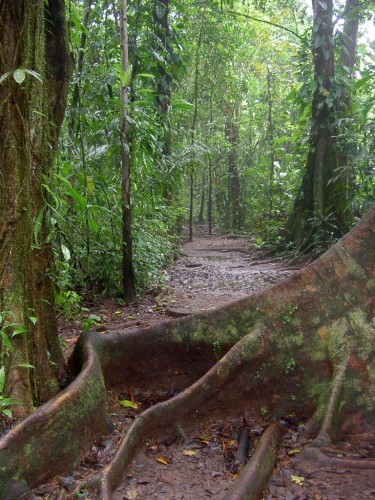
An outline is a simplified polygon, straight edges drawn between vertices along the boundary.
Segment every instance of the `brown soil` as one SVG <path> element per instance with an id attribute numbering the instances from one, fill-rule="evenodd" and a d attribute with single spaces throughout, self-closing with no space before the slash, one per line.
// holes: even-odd
<path id="1" fill-rule="evenodd" d="M 169 434 L 151 438 L 146 447 L 138 453 L 114 495 L 115 499 L 163 500 L 220 498 L 235 480 L 238 472 L 234 464 L 238 446 L 237 435 L 246 428 L 250 437 L 249 456 L 253 452 L 259 437 L 270 421 L 269 410 L 256 400 L 247 405 L 221 401 L 189 416 L 189 420 Z M 102 318 L 95 330 L 102 332 L 147 325 L 163 319 L 167 316 L 178 316 L 215 307 L 270 285 L 294 272 L 284 261 L 264 257 L 247 239 L 218 236 L 208 237 L 204 228 L 200 228 L 193 242 L 183 245 L 181 257 L 166 270 L 166 282 L 163 292 L 157 297 L 145 297 L 136 304 L 124 306 L 113 300 L 89 304 L 90 313 Z M 278 455 L 277 465 L 264 495 L 265 499 L 310 499 L 314 500 L 339 499 L 375 499 L 375 474 L 373 470 L 355 470 L 297 463 L 295 460 L 306 441 L 299 427 L 309 417 L 299 410 L 277 418 L 285 431 Z M 171 397 L 191 383 L 170 371 L 162 381 L 156 380 L 147 387 L 116 387 L 108 391 L 108 402 L 113 421 L 113 433 L 92 448 L 83 461 L 79 469 L 38 488 L 27 498 L 73 498 L 70 493 L 77 481 L 86 479 L 99 471 L 110 461 L 123 434 L 138 414 L 151 405 Z M 346 435 L 340 455 L 370 457 L 375 456 L 375 435 L 366 435 L 358 442 Z M 80 330 L 80 323 L 63 319 L 61 323 L 66 352 L 70 352 Z M 82 490 L 75 498 L 97 498 L 94 491 Z M 124 407 L 118 401 L 130 400 L 135 408 Z"/>

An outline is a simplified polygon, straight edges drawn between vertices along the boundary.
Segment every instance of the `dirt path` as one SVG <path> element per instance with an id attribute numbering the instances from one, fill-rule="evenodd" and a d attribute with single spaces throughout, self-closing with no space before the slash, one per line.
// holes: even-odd
<path id="1" fill-rule="evenodd" d="M 93 301 L 86 304 L 89 310 L 84 314 L 84 318 L 91 314 L 100 317 L 100 323 L 91 327 L 97 331 L 102 332 L 148 325 L 166 317 L 176 317 L 203 310 L 214 308 L 269 286 L 286 277 L 296 269 L 290 269 L 287 264 L 277 259 L 263 258 L 261 253 L 245 238 L 236 238 L 217 235 L 209 237 L 205 226 L 197 227 L 193 241 L 182 244 L 180 257 L 165 270 L 165 281 L 162 291 L 156 296 L 146 296 L 131 306 L 125 306 L 112 298 L 101 302 Z M 79 334 L 82 321 L 60 318 L 61 335 L 65 343 L 65 355 L 69 355 L 76 339 Z"/>
<path id="2" fill-rule="evenodd" d="M 164 500 L 197 500 L 209 498 L 220 499 L 237 477 L 235 462 L 239 436 L 245 429 L 249 436 L 249 456 L 253 452 L 261 434 L 270 422 L 266 407 L 261 407 L 259 403 L 239 412 L 234 408 L 224 406 L 207 415 L 193 414 L 178 433 L 151 439 L 145 448 L 138 453 L 114 495 L 113 499 Z M 169 316 L 175 317 L 213 308 L 268 286 L 284 278 L 294 271 L 285 263 L 264 257 L 244 238 L 235 238 L 217 236 L 208 237 L 204 228 L 199 228 L 193 242 L 183 245 L 181 257 L 166 270 L 166 285 L 158 297 L 146 297 L 129 307 L 112 300 L 90 304 L 90 313 L 102 318 L 96 330 L 103 333 L 136 325 L 145 326 Z M 375 498 L 375 475 L 373 471 L 334 470 L 326 467 L 302 470 L 293 461 L 305 443 L 299 432 L 300 415 L 290 415 L 279 418 L 286 431 L 278 455 L 278 462 L 265 494 L 264 499 L 296 500 L 367 499 Z M 171 379 L 168 387 L 162 387 L 158 381 L 146 388 L 119 387 L 107 394 L 114 427 L 110 436 L 92 448 L 77 470 L 35 490 L 31 498 L 69 498 L 69 491 L 77 480 L 83 480 L 103 468 L 111 459 L 122 436 L 139 412 L 151 405 L 170 397 L 182 389 Z M 359 443 L 343 443 L 343 455 L 372 457 L 375 453 L 375 437 L 370 435 L 366 441 Z M 74 321 L 64 321 L 62 325 L 67 352 L 71 350 L 81 327 Z M 96 498 L 95 492 L 83 490 L 75 498 Z M 124 407 L 118 402 L 125 399 L 135 401 L 136 408 Z"/>
<path id="3" fill-rule="evenodd" d="M 238 299 L 273 284 L 289 275 L 293 271 L 279 259 L 261 259 L 260 254 L 247 239 L 221 236 L 208 236 L 205 228 L 201 227 L 195 234 L 194 241 L 186 243 L 182 248 L 181 258 L 167 271 L 168 279 L 166 289 L 160 296 L 165 303 L 193 311 L 213 308 L 232 300 Z"/>

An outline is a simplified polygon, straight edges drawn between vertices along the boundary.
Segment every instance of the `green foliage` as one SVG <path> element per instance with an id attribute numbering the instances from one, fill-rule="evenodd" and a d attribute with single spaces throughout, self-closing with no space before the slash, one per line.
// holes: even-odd
<path id="1" fill-rule="evenodd" d="M 5 384 L 5 369 L 4 367 L 0 367 L 0 415 L 2 415 L 6 417 L 11 419 L 12 417 L 12 412 L 10 408 L 10 406 L 20 404 L 22 404 L 16 401 L 11 398 L 8 398 L 3 396 L 3 392 Z"/>
<path id="2" fill-rule="evenodd" d="M 282 246 L 286 221 L 299 190 L 308 153 L 311 105 L 314 92 L 325 92 L 321 81 L 314 81 L 311 48 L 311 21 L 303 2 L 259 2 L 251 8 L 255 18 L 272 21 L 268 24 L 225 12 L 229 8 L 247 14 L 246 7 L 240 2 L 218 2 L 192 4 L 187 2 L 170 3 L 169 29 L 165 32 L 155 20 L 164 17 L 149 0 L 129 3 L 128 20 L 131 70 L 125 76 L 121 71 L 119 52 L 118 13 L 113 5 L 103 1 L 93 3 L 85 26 L 83 1 L 69 4 L 71 50 L 76 62 L 66 119 L 61 138 L 60 153 L 52 179 L 45 179 L 45 199 L 48 210 L 43 209 L 34 220 L 34 245 L 40 245 L 42 219 L 47 214 L 50 231 L 47 239 L 54 242 L 57 276 L 57 299 L 59 310 L 71 314 L 80 307 L 78 297 L 83 284 L 98 294 L 121 295 L 121 180 L 119 148 L 120 85 L 128 84 L 129 91 L 128 121 L 130 130 L 131 182 L 134 268 L 138 293 L 163 286 L 163 268 L 173 254 L 177 239 L 187 222 L 191 174 L 193 178 L 194 215 L 198 215 L 198 204 L 202 204 L 203 219 L 207 222 L 207 201 L 209 193 L 209 164 L 211 169 L 212 213 L 215 226 L 233 231 L 230 156 L 235 150 L 235 166 L 239 182 L 239 207 L 243 221 L 240 230 L 250 232 L 261 246 Z M 353 113 L 338 117 L 341 149 L 351 161 L 336 171 L 337 176 L 353 175 L 353 205 L 347 208 L 358 218 L 374 200 L 373 170 L 374 166 L 374 61 L 372 52 L 361 45 L 356 82 L 351 82 L 345 69 L 339 71 L 323 103 L 329 106 L 349 89 L 353 97 Z M 312 223 L 321 229 L 316 244 L 323 246 L 333 240 L 328 212 L 323 220 L 316 218 Z M 237 134 L 232 144 L 227 133 L 230 113 Z M 167 99 L 167 106 L 161 112 L 160 101 Z M 289 31 L 272 26 L 272 22 L 287 27 Z"/>

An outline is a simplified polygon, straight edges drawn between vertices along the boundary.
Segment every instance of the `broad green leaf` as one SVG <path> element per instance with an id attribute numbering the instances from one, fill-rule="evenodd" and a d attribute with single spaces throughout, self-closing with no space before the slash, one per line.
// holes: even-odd
<path id="1" fill-rule="evenodd" d="M 20 334 L 26 333 L 27 331 L 24 327 L 20 326 L 16 326 L 13 330 L 12 335 L 12 337 Z"/>
<path id="2" fill-rule="evenodd" d="M 56 179 L 57 178 L 69 186 L 71 186 L 71 184 L 68 178 L 60 175 L 59 174 L 55 174 Z M 70 168 L 70 165 L 69 166 Z"/>
<path id="3" fill-rule="evenodd" d="M 36 368 L 32 365 L 28 363 L 22 363 L 17 365 L 19 367 L 20 367 L 32 369 L 34 369 Z"/>
<path id="4" fill-rule="evenodd" d="M 64 259 L 68 262 L 70 260 L 71 256 L 71 254 L 68 248 L 63 244 L 61 244 L 61 249 Z"/>
<path id="5" fill-rule="evenodd" d="M 193 106 L 194 105 L 186 101 L 176 101 L 172 103 L 173 109 L 178 110 L 186 111 L 190 110 Z"/>
<path id="6" fill-rule="evenodd" d="M 88 216 L 87 218 L 87 222 L 90 228 L 94 233 L 95 234 L 97 234 L 99 227 L 96 221 L 92 217 Z"/>
<path id="7" fill-rule="evenodd" d="M 31 316 L 30 318 L 29 316 L 29 320 L 33 323 L 34 326 L 38 320 L 38 318 L 36 317 Z"/>
<path id="8" fill-rule="evenodd" d="M 23 82 L 25 79 L 26 73 L 24 69 L 20 68 L 18 69 L 16 69 L 13 73 L 13 77 L 15 81 L 19 84 L 23 83 Z"/>
<path id="9" fill-rule="evenodd" d="M 10 409 L 4 408 L 3 410 L 2 408 L 2 413 L 9 418 L 12 418 L 12 411 Z"/>
<path id="10" fill-rule="evenodd" d="M 38 238 L 42 226 L 43 216 L 43 215 L 45 208 L 44 206 L 39 212 L 35 218 L 34 223 L 34 237 L 36 245 L 39 245 Z"/>
<path id="11" fill-rule="evenodd" d="M 70 185 L 66 187 L 67 191 L 67 192 L 73 199 L 78 205 L 81 210 L 83 211 L 86 207 L 87 201 L 86 197 L 83 196 L 75 189 Z"/>
<path id="12" fill-rule="evenodd" d="M 2 342 L 3 346 L 7 347 L 7 348 L 11 349 L 11 343 L 9 338 L 7 334 L 2 331 L 1 332 Z M 1 389 L 0 392 L 1 394 Z"/>
<path id="13" fill-rule="evenodd" d="M 138 407 L 137 403 L 131 402 L 133 401 L 128 400 L 124 399 L 126 400 L 120 400 L 119 403 L 122 406 L 126 408 L 130 408 L 137 409 Z"/>
<path id="14" fill-rule="evenodd" d="M 136 76 L 139 77 L 154 78 L 154 79 L 156 78 L 155 75 L 148 73 L 141 73 Z"/>

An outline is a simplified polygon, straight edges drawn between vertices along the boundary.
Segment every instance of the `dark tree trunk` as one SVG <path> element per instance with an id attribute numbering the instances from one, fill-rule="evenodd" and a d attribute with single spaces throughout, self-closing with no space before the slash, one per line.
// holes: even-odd
<path id="1" fill-rule="evenodd" d="M 189 241 L 193 241 L 193 227 L 194 207 L 194 170 L 192 169 L 190 173 L 190 192 L 189 213 Z"/>
<path id="2" fill-rule="evenodd" d="M 334 68 L 333 15 L 333 1 L 322 2 L 314 0 L 313 4 L 314 20 L 313 18 L 312 46 L 314 65 L 314 84 L 315 88 L 312 104 L 312 124 L 310 134 L 310 146 L 300 194 L 296 199 L 293 211 L 288 222 L 289 238 L 299 244 L 302 250 L 324 249 L 330 245 L 333 239 L 342 236 L 348 230 L 348 223 L 346 213 L 348 203 L 345 184 L 337 174 L 338 165 L 337 132 L 335 124 L 337 105 L 337 99 L 334 94 L 332 84 L 335 74 Z"/>
<path id="3" fill-rule="evenodd" d="M 91 9 L 93 0 L 86 0 L 84 11 L 83 26 L 84 29 L 82 30 L 79 50 L 78 59 L 76 67 L 76 76 L 75 74 L 76 81 L 74 87 L 71 105 L 70 106 L 70 111 L 69 134 L 72 144 L 74 144 L 74 142 L 76 131 L 76 119 L 77 111 L 81 111 L 78 108 L 80 101 L 81 78 L 82 76 L 84 60 L 85 51 L 87 38 L 87 31 Z"/>
<path id="4" fill-rule="evenodd" d="M 34 1 L 25 0 L 18 2 L 3 2 L 0 9 L 1 74 L 10 73 L 0 87 L 0 122 L 2 133 L 0 137 L 0 169 L 2 188 L 0 192 L 0 311 L 7 311 L 7 317 L 2 319 L 2 326 L 12 341 L 11 349 L 1 343 L 2 361 L 7 350 L 7 392 L 13 399 L 23 402 L 13 410 L 19 417 L 26 414 L 32 409 L 32 401 L 43 402 L 57 391 L 58 387 L 49 362 L 48 351 L 56 365 L 56 373 L 62 372 L 63 360 L 58 340 L 54 310 L 52 248 L 44 242 L 48 234 L 45 197 L 42 185 L 49 174 L 55 154 L 59 132 L 65 109 L 70 68 L 65 17 L 65 5 L 62 0 Z M 24 332 L 13 335 L 15 330 Z M 42 222 L 35 226 L 37 220 Z"/>
<path id="5" fill-rule="evenodd" d="M 171 154 L 171 127 L 169 113 L 171 102 L 171 92 L 172 78 L 170 70 L 166 69 L 166 65 L 157 60 L 156 100 L 156 106 L 159 123 L 159 139 L 162 144 L 161 153 L 161 157 L 156 159 L 163 163 L 168 160 Z M 169 14 L 169 0 L 154 0 L 153 16 L 155 33 L 155 51 L 163 56 L 169 64 L 171 52 L 170 39 Z M 170 202 L 172 197 L 171 186 L 166 178 L 167 185 L 164 188 L 164 197 L 167 202 Z"/>
<path id="6" fill-rule="evenodd" d="M 237 153 L 239 129 L 235 106 L 227 108 L 227 117 L 225 134 L 229 144 L 228 161 L 229 189 L 230 209 L 229 220 L 232 228 L 238 230 L 242 228 L 244 223 L 243 216 L 243 211 L 241 205 L 241 196 L 240 181 L 237 163 Z"/>
<path id="7" fill-rule="evenodd" d="M 204 214 L 205 202 L 206 182 L 206 176 L 204 171 L 202 172 L 201 189 L 201 193 L 200 208 L 199 212 L 198 221 L 199 225 L 204 223 Z"/>
<path id="8" fill-rule="evenodd" d="M 341 69 L 349 84 L 353 81 L 355 64 L 359 23 L 360 5 L 358 0 L 347 0 L 345 7 L 345 20 L 342 34 L 340 58 Z M 354 196 L 355 175 L 351 161 L 351 154 L 356 147 L 353 139 L 348 143 L 340 146 L 340 150 L 338 159 L 339 167 L 339 173 L 346 190 L 346 197 L 350 202 Z M 353 113 L 350 89 L 348 84 L 344 85 L 338 108 L 338 118 L 344 118 L 344 127 L 339 127 L 339 136 L 346 135 L 345 140 L 348 141 L 347 136 L 350 135 L 350 121 L 348 125 L 347 120 L 351 118 Z M 353 218 L 351 211 L 348 211 L 348 218 Z"/>
<path id="9" fill-rule="evenodd" d="M 212 213 L 212 209 L 213 205 L 212 200 L 213 192 L 212 194 L 213 188 L 212 167 L 212 161 L 210 157 L 208 166 L 209 176 L 208 197 L 207 211 L 208 223 L 208 232 L 210 237 L 212 234 L 213 218 Z"/>
<path id="10" fill-rule="evenodd" d="M 268 135 L 270 154 L 270 162 L 269 185 L 269 216 L 272 217 L 273 207 L 274 183 L 275 157 L 274 134 L 273 112 L 273 108 L 271 88 L 271 83 L 272 75 L 269 69 L 267 71 L 267 89 L 268 111 Z"/>
<path id="11" fill-rule="evenodd" d="M 128 86 L 126 85 L 121 87 L 121 107 L 120 126 L 121 148 L 122 181 L 122 258 L 123 293 L 125 301 L 132 302 L 135 298 L 135 294 L 133 264 L 132 237 L 132 217 L 131 204 L 130 183 L 131 165 L 129 135 L 129 124 L 126 116 L 128 108 Z M 120 22 L 121 44 L 121 65 L 124 73 L 128 72 L 128 44 L 127 21 L 127 4 L 126 0 L 121 0 L 120 5 Z"/>

